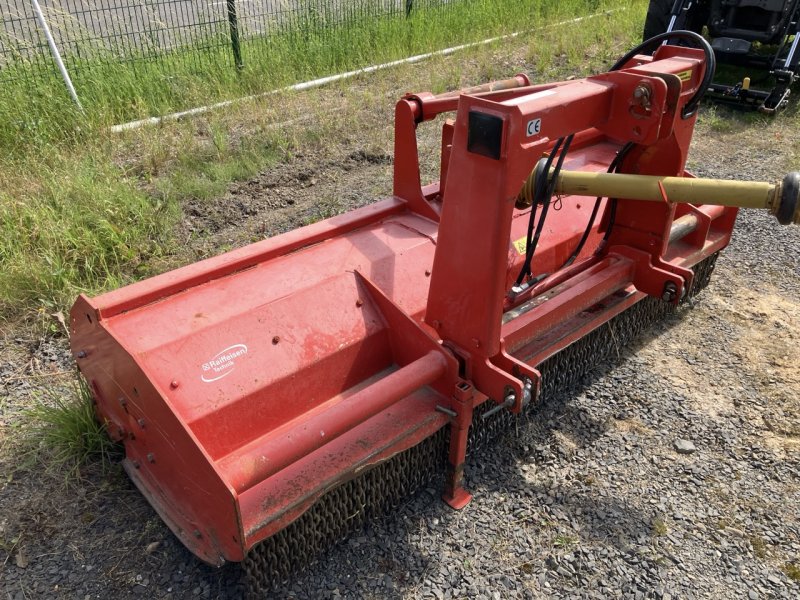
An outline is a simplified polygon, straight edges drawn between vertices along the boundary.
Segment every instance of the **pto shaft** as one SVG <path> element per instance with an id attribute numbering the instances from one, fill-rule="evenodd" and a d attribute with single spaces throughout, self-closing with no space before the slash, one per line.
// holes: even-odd
<path id="1" fill-rule="evenodd" d="M 787 175 L 782 181 L 775 184 L 767 183 L 679 177 L 670 177 L 561 170 L 556 177 L 555 194 L 631 199 L 650 201 L 711 205 L 747 208 L 766 208 L 777 217 L 781 224 L 800 224 L 800 173 L 794 172 Z M 545 167 L 545 159 L 542 159 L 524 185 L 517 204 L 530 205 L 538 176 Z"/>

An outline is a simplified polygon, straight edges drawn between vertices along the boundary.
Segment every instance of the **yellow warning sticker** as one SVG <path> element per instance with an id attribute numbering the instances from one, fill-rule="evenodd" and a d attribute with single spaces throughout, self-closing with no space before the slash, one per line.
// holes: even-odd
<path id="1" fill-rule="evenodd" d="M 513 245 L 517 251 L 521 255 L 525 255 L 526 251 L 527 243 L 527 235 L 513 242 Z"/>
<path id="2" fill-rule="evenodd" d="M 677 73 L 676 74 L 682 82 L 685 82 L 690 80 L 692 76 L 692 70 L 690 69 L 691 70 L 687 70 Z"/>

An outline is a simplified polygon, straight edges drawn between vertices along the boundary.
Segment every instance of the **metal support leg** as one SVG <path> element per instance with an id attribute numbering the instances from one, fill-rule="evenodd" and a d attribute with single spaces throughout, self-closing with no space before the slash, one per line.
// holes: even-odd
<path id="1" fill-rule="evenodd" d="M 472 422 L 474 389 L 469 382 L 460 382 L 456 387 L 453 404 L 457 414 L 451 422 L 449 461 L 445 490 L 442 498 L 452 509 L 459 510 L 465 507 L 472 499 L 472 495 L 463 487 L 464 469 L 469 431 Z"/>

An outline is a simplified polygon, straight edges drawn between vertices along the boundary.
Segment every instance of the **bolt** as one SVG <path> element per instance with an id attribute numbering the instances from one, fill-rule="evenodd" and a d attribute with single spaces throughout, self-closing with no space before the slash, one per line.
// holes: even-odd
<path id="1" fill-rule="evenodd" d="M 665 302 L 672 303 L 677 296 L 677 289 L 676 285 L 672 282 L 667 282 L 664 287 L 662 298 Z"/>
<path id="2" fill-rule="evenodd" d="M 362 299 L 360 298 L 359 297 L 356 301 L 356 306 L 359 307 L 363 306 L 364 303 Z"/>
<path id="3" fill-rule="evenodd" d="M 276 335 L 272 339 L 272 343 L 273 345 L 277 345 L 279 343 L 280 339 L 280 337 Z"/>
<path id="4" fill-rule="evenodd" d="M 120 397 L 118 400 L 119 403 L 123 408 L 127 406 L 127 401 L 125 397 Z"/>
<path id="5" fill-rule="evenodd" d="M 431 275 L 431 271 L 428 269 L 426 269 L 425 272 L 425 276 L 428 277 Z"/>
<path id="6" fill-rule="evenodd" d="M 195 537 L 199 539 L 200 538 L 202 537 L 202 533 L 198 530 L 196 528 L 193 533 Z"/>
<path id="7" fill-rule="evenodd" d="M 524 386 L 523 388 L 522 403 L 523 406 L 527 406 L 532 398 L 532 389 L 533 385 L 531 379 L 527 378 L 523 378 Z"/>
<path id="8" fill-rule="evenodd" d="M 82 359 L 86 357 L 87 356 L 87 352 L 83 350 L 80 350 L 82 351 L 77 352 L 76 356 L 78 359 Z"/>
<path id="9" fill-rule="evenodd" d="M 143 429 L 145 428 L 145 421 L 143 418 L 139 418 L 137 421 L 138 425 Z"/>
<path id="10" fill-rule="evenodd" d="M 147 460 L 151 463 L 155 463 L 155 457 L 153 453 L 148 453 L 147 456 Z"/>
<path id="11" fill-rule="evenodd" d="M 170 383 L 170 387 L 171 389 L 175 389 L 179 387 L 179 382 L 176 380 L 172 380 Z"/>

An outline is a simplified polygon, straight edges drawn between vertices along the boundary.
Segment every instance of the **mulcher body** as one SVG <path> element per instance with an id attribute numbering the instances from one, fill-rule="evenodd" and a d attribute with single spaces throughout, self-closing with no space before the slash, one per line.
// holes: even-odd
<path id="1" fill-rule="evenodd" d="M 605 171 L 617 157 L 617 172 L 690 178 L 684 169 L 695 120 L 681 111 L 697 91 L 705 70 L 703 51 L 664 45 L 653 57 L 637 56 L 620 70 L 580 80 L 532 86 L 524 76 L 456 94 L 404 96 L 396 107 L 394 196 L 369 206 L 92 298 L 81 296 L 72 309 L 72 349 L 110 435 L 125 444 L 125 470 L 168 525 L 191 551 L 211 565 L 243 560 L 255 545 L 280 531 L 318 502 L 364 476 L 372 482 L 352 511 L 362 510 L 371 497 L 396 493 L 380 476 L 383 466 L 434 439 L 448 443 L 445 500 L 457 509 L 471 498 L 462 485 L 464 460 L 474 413 L 517 413 L 537 400 L 542 381 L 538 366 L 650 296 L 675 305 L 693 287 L 694 267 L 728 244 L 738 208 L 635 199 L 600 200 L 597 222 L 589 221 L 595 200 L 584 195 L 555 198 L 542 232 L 529 274 L 520 286 L 518 276 L 526 258 L 530 208 L 516 208 L 518 193 L 541 157 L 553 151 L 554 140 L 574 134 L 561 171 Z M 444 113 L 440 182 L 422 187 L 415 131 L 417 126 Z M 569 260 L 587 230 L 587 238 L 574 259 Z"/>

